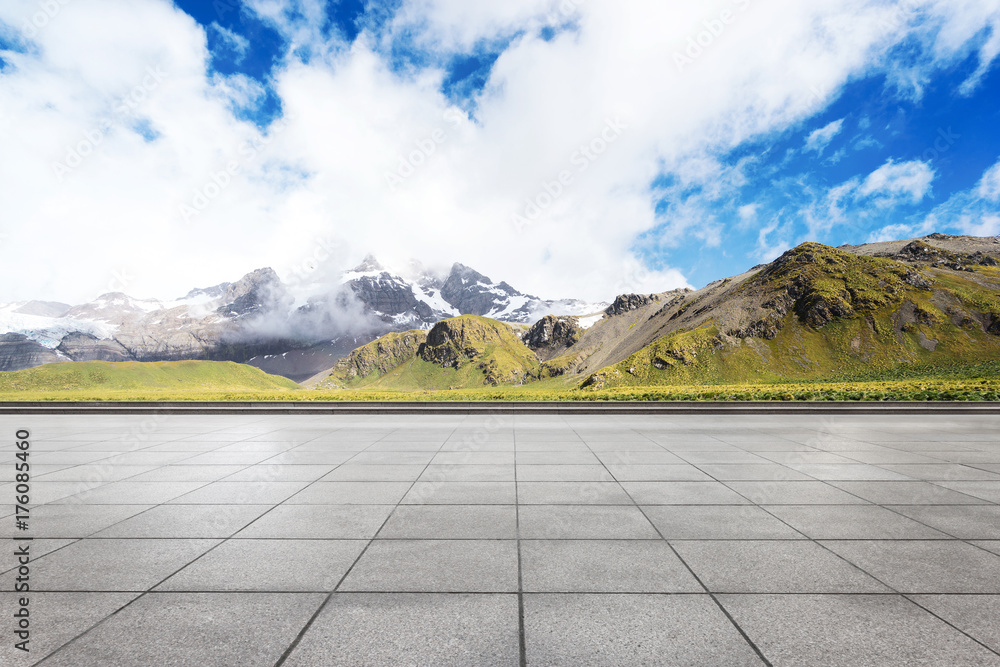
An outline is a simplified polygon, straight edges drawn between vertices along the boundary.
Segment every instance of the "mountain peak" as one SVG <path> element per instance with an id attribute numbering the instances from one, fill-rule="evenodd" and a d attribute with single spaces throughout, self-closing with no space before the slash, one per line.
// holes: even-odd
<path id="1" fill-rule="evenodd" d="M 374 256 L 373 254 L 369 253 L 364 258 L 362 262 L 350 271 L 357 273 L 380 272 L 386 270 Z"/>

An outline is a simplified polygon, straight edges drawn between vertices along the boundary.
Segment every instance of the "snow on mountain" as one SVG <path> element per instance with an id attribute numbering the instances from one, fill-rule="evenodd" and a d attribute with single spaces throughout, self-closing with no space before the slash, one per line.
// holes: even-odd
<path id="1" fill-rule="evenodd" d="M 23 307 L 24 302 L 0 306 L 0 333 L 19 333 L 31 340 L 51 349 L 55 349 L 66 335 L 73 332 L 87 333 L 98 338 L 111 338 L 117 326 L 106 322 L 70 317 L 52 317 L 16 312 Z"/>
<path id="2" fill-rule="evenodd" d="M 465 314 L 481 315 L 513 323 L 533 323 L 547 315 L 592 315 L 608 306 L 573 300 L 548 301 L 520 292 L 506 282 L 497 282 L 465 265 L 454 264 L 448 272 L 435 273 L 414 260 L 399 267 L 387 267 L 370 255 L 355 268 L 337 275 L 316 276 L 315 283 L 294 282 L 287 286 L 272 269 L 258 269 L 235 282 L 191 290 L 183 298 L 171 300 L 140 299 L 118 292 L 104 294 L 89 303 L 72 306 L 51 302 L 21 302 L 0 306 L 0 335 L 11 334 L 8 353 L 0 340 L 0 367 L 15 370 L 21 362 L 33 365 L 67 359 L 156 360 L 223 358 L 266 366 L 268 371 L 282 373 L 282 359 L 297 377 L 321 370 L 317 365 L 350 352 L 351 340 L 367 341 L 393 330 L 428 329 L 441 320 Z M 36 343 L 53 352 L 26 354 L 24 345 Z"/>

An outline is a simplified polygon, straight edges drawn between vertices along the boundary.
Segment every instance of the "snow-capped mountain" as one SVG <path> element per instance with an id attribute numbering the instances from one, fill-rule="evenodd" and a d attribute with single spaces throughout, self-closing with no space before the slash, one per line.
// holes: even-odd
<path id="1" fill-rule="evenodd" d="M 414 328 L 428 328 L 440 320 L 465 314 L 480 315 L 507 322 L 531 323 L 548 314 L 561 315 L 583 315 L 600 312 L 608 303 L 593 303 L 576 300 L 543 300 L 537 297 L 521 293 L 506 282 L 494 282 L 488 277 L 466 266 L 456 263 L 447 275 L 436 276 L 412 262 L 408 271 L 393 273 L 381 266 L 374 257 L 368 256 L 362 264 L 343 275 L 343 282 L 370 311 L 387 322 Z"/>
<path id="2" fill-rule="evenodd" d="M 224 359 L 249 363 L 299 381 L 329 367 L 354 348 L 388 332 L 431 327 L 440 320 L 464 314 L 482 315 L 509 322 L 531 323 L 546 315 L 588 315 L 601 312 L 608 304 L 573 300 L 547 301 L 520 292 L 505 282 L 496 282 L 466 266 L 456 263 L 446 275 L 436 275 L 413 261 L 402 270 L 389 270 L 369 255 L 359 266 L 343 273 L 331 284 L 310 285 L 307 294 L 293 294 L 272 269 L 258 269 L 235 282 L 191 290 L 185 297 L 169 301 L 137 299 L 121 293 L 104 294 L 93 301 L 75 306 L 52 302 L 22 302 L 0 306 L 0 370 L 15 370 L 58 361 Z"/>

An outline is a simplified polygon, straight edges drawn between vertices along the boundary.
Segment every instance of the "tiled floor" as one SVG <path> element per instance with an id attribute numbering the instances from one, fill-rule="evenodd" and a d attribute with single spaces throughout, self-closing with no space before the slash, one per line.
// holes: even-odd
<path id="1" fill-rule="evenodd" d="M 379 416 L 249 416 L 1 417 L 0 459 L 0 664 L 86 667 L 408 665 L 785 665 L 789 666 L 1000 665 L 1000 416 Z M 30 655 L 14 650 L 15 537 L 31 536 Z M 13 433 L 19 428 L 32 429 L 30 531 L 16 531 Z"/>

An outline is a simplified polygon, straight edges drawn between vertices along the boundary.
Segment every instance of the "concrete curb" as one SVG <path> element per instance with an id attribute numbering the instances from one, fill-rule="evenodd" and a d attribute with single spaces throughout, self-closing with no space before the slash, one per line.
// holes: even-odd
<path id="1" fill-rule="evenodd" d="M 647 402 L 560 401 L 548 402 L 462 402 L 438 401 L 416 402 L 318 402 L 309 401 L 287 402 L 0 402 L 0 415 L 81 415 L 85 414 L 118 415 L 170 414 L 187 415 L 285 414 L 296 415 L 475 415 L 479 414 L 542 415 L 596 415 L 777 414 L 846 414 L 931 414 L 954 415 L 965 414 L 1000 415 L 1000 402 L 825 402 L 821 401 L 785 402 L 687 402 L 683 401 Z"/>

